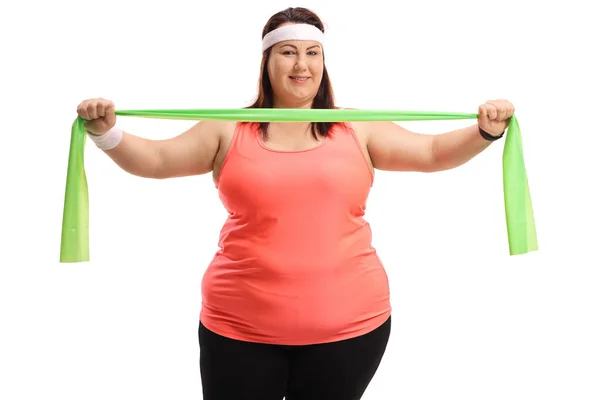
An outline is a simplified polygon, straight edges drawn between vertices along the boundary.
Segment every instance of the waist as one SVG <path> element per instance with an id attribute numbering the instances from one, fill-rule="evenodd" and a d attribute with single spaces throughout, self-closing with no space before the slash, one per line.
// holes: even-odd
<path id="1" fill-rule="evenodd" d="M 343 217 L 330 215 L 326 222 L 315 223 L 318 217 L 295 219 L 282 217 L 262 216 L 239 218 L 228 217 L 220 233 L 218 255 L 234 261 L 241 260 L 259 260 L 263 266 L 274 265 L 287 265 L 288 270 L 292 265 L 339 265 L 374 253 L 371 243 L 372 233 L 369 224 L 360 217 Z"/>
<path id="2" fill-rule="evenodd" d="M 344 339 L 365 333 L 387 318 L 390 312 L 388 277 L 376 254 L 372 251 L 365 255 L 344 260 L 342 264 L 295 265 L 289 268 L 285 263 L 277 267 L 263 263 L 260 259 L 231 260 L 218 253 L 205 273 L 202 283 L 202 320 L 208 328 L 222 335 L 241 340 L 280 344 L 296 344 L 319 343 Z"/>

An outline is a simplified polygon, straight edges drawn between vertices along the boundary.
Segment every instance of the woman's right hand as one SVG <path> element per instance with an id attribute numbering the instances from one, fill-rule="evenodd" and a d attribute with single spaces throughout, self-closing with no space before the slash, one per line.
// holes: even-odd
<path id="1" fill-rule="evenodd" d="M 88 121 L 84 124 L 86 131 L 96 135 L 102 135 L 109 131 L 116 123 L 115 105 L 112 101 L 101 98 L 95 98 L 82 101 L 77 108 L 77 112 L 80 117 Z"/>

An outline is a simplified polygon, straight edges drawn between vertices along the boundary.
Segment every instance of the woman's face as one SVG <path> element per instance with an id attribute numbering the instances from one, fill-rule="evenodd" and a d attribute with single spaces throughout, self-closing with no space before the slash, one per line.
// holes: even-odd
<path id="1" fill-rule="evenodd" d="M 273 46 L 267 68 L 269 77 L 274 94 L 274 106 L 280 108 L 310 108 L 313 100 L 319 89 L 323 75 L 324 65 L 323 52 L 320 43 L 315 41 L 290 40 L 277 43 Z"/>

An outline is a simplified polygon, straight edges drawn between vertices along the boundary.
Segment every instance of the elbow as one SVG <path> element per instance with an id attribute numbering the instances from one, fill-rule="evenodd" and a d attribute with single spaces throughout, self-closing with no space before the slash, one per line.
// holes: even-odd
<path id="1" fill-rule="evenodd" d="M 466 162 L 457 162 L 457 160 L 447 159 L 439 157 L 435 157 L 437 158 L 432 158 L 424 172 L 429 173 L 447 171 L 458 167 L 464 164 Z"/>
<path id="2" fill-rule="evenodd" d="M 162 180 L 170 178 L 170 176 L 165 165 L 163 158 L 159 151 L 154 162 L 153 161 L 152 166 L 147 169 L 143 177 L 158 180 Z"/>
<path id="3" fill-rule="evenodd" d="M 156 168 L 133 168 L 124 168 L 125 172 L 129 173 L 131 175 L 142 178 L 159 180 L 169 178 L 158 169 Z"/>
<path id="4" fill-rule="evenodd" d="M 436 136 L 431 136 L 429 145 L 427 161 L 425 167 L 423 168 L 423 172 L 428 173 L 438 172 L 447 169 L 443 164 L 437 150 L 436 141 Z"/>
<path id="5" fill-rule="evenodd" d="M 160 147 L 158 145 L 153 155 L 148 160 L 148 162 L 135 166 L 132 170 L 128 172 L 136 176 L 144 178 L 151 179 L 161 180 L 166 179 L 170 177 L 167 170 L 165 167 L 164 157 Z"/>
<path id="6" fill-rule="evenodd" d="M 458 167 L 465 163 L 468 160 L 462 160 L 445 153 L 440 152 L 438 147 L 436 145 L 436 136 L 433 136 L 431 140 L 430 147 L 429 155 L 427 165 L 424 172 L 430 173 L 435 172 L 440 172 L 450 170 Z"/>

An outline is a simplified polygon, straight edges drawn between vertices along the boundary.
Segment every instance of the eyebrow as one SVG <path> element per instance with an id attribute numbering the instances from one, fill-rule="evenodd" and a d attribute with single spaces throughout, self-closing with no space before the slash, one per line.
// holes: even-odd
<path id="1" fill-rule="evenodd" d="M 297 49 L 297 46 L 290 44 L 285 44 L 280 47 L 284 47 L 289 46 L 295 48 L 293 49 Z M 311 49 L 315 47 L 319 47 L 320 49 L 320 45 L 314 45 L 306 49 Z"/>

